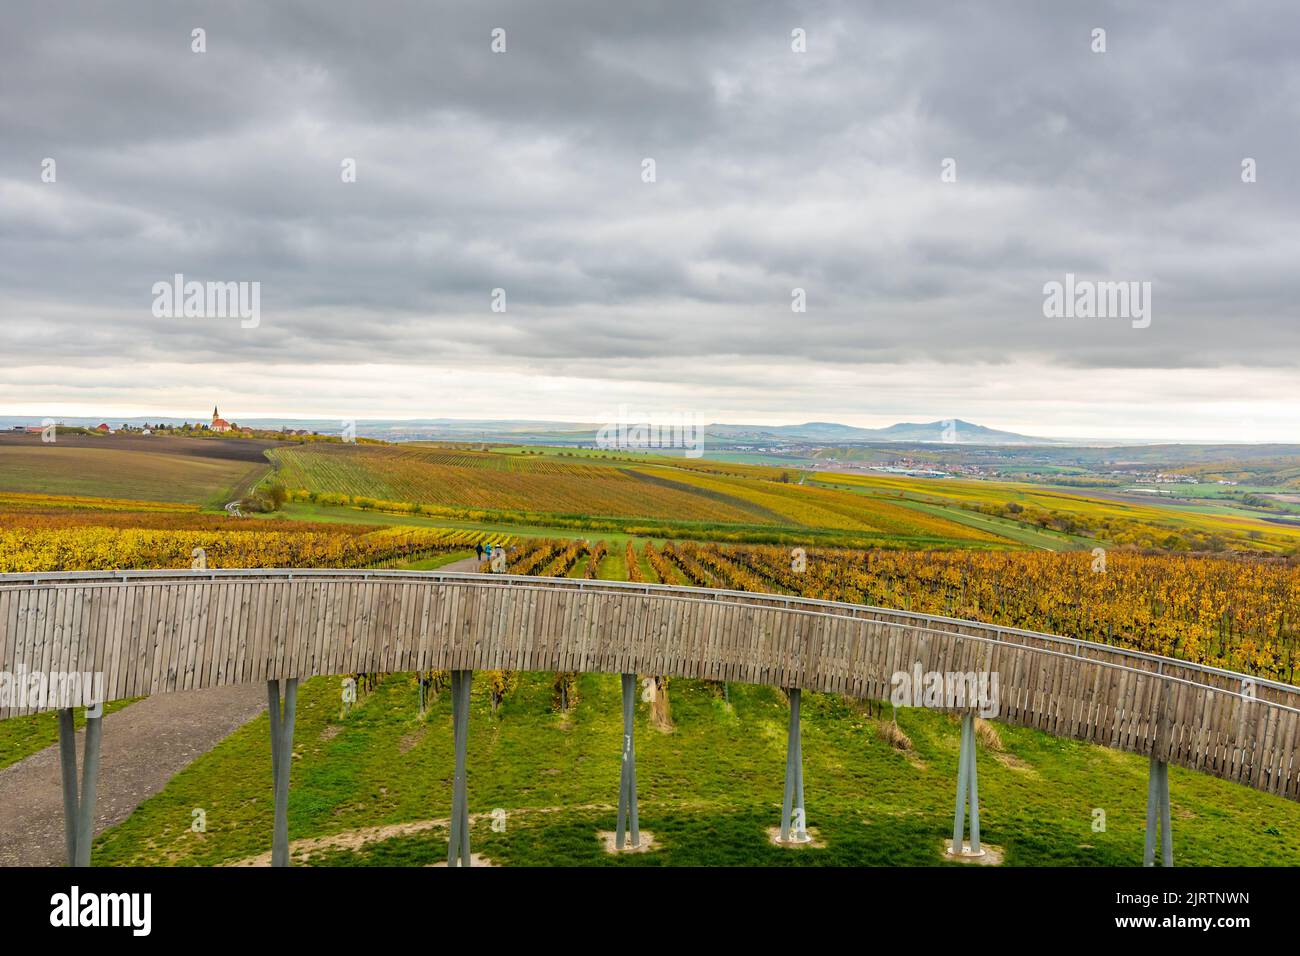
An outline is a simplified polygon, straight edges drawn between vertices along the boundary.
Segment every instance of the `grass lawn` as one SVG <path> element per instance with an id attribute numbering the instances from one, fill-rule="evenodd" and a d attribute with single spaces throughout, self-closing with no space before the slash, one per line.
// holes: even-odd
<path id="1" fill-rule="evenodd" d="M 717 685 L 677 678 L 668 683 L 674 729 L 667 734 L 650 726 L 646 703 L 636 705 L 640 825 L 654 834 L 661 850 L 615 858 L 601 851 L 595 833 L 614 827 L 620 765 L 621 716 L 617 675 L 581 675 L 578 704 L 569 715 L 554 712 L 550 674 L 529 674 L 494 717 L 481 678 L 475 680 L 470 727 L 468 781 L 473 849 L 504 865 L 941 865 L 940 842 L 951 833 L 959 725 L 944 714 L 904 709 L 897 720 L 913 746 L 902 752 L 879 738 L 877 708 L 831 695 L 804 696 L 804 747 L 808 821 L 826 847 L 788 851 L 769 845 L 765 829 L 779 822 L 788 708 L 776 689 L 731 683 L 728 703 Z M 453 758 L 449 694 L 444 692 L 424 719 L 417 714 L 417 687 L 411 675 L 390 675 L 342 719 L 338 678 L 315 678 L 300 688 L 289 817 L 291 839 L 337 837 L 309 862 L 321 865 L 424 865 L 445 859 Z M 1147 779 L 1146 759 L 1018 728 L 999 727 L 1002 752 L 980 745 L 981 826 L 985 841 L 1006 848 L 1006 865 L 1141 865 Z M 272 814 L 267 717 L 252 721 L 173 779 L 167 787 L 97 841 L 94 858 L 99 865 L 227 863 L 257 856 L 269 850 Z M 1175 854 L 1179 865 L 1293 864 L 1300 860 L 1300 805 L 1193 772 L 1171 767 Z M 191 810 L 206 810 L 207 832 L 190 832 Z M 491 830 L 491 812 L 505 810 L 505 832 Z M 1105 831 L 1094 831 L 1097 809 L 1105 812 Z M 368 838 L 357 831 L 384 825 L 391 827 Z"/>

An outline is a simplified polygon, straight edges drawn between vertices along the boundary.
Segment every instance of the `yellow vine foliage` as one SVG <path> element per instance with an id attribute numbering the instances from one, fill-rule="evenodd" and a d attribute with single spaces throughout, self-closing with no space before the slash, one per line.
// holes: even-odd
<path id="1" fill-rule="evenodd" d="M 23 573 L 94 570 L 177 569 L 193 568 L 197 549 L 201 549 L 205 566 L 212 569 L 293 567 L 316 568 L 356 568 L 472 547 L 480 532 L 437 529 L 386 528 L 379 530 L 314 525 L 306 528 L 272 527 L 265 522 L 233 522 L 229 529 L 219 524 L 223 520 L 194 515 L 194 527 L 123 527 L 94 518 L 75 523 L 38 516 L 0 515 L 0 573 Z"/>
<path id="2" fill-rule="evenodd" d="M 890 551 L 807 550 L 805 570 L 796 571 L 791 549 L 776 547 L 719 548 L 699 547 L 696 563 L 706 567 L 722 587 L 752 590 L 755 574 L 764 590 L 975 620 L 1129 647 L 1144 651 L 1294 681 L 1300 623 L 1300 562 L 1275 558 L 1174 555 L 1115 552 L 1097 558 L 1092 552 Z"/>

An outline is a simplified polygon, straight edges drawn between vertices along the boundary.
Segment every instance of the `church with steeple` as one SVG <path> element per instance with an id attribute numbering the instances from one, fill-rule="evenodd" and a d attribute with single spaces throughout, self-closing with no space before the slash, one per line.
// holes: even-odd
<path id="1" fill-rule="evenodd" d="M 217 406 L 214 406 L 213 414 L 210 426 L 211 430 L 217 432 L 228 432 L 232 430 L 232 425 L 220 417 Z"/>

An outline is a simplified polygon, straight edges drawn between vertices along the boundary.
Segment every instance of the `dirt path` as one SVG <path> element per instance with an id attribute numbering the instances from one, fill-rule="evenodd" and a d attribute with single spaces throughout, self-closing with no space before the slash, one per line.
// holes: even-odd
<path id="1" fill-rule="evenodd" d="M 440 818 L 374 826 L 329 835 L 292 840 L 290 844 L 291 861 L 296 865 L 305 863 L 323 852 L 334 850 L 356 851 L 374 843 L 449 827 L 448 818 Z M 470 825 L 496 820 L 499 813 L 502 826 L 509 820 L 565 813 L 598 811 L 616 813 L 617 803 L 589 803 L 551 807 L 527 807 L 469 814 Z M 689 799 L 661 801 L 640 801 L 640 807 L 700 812 L 717 809 L 719 805 L 714 801 Z M 221 866 L 244 867 L 265 867 L 270 865 L 271 852 L 267 851 L 256 856 L 217 864 Z M 479 854 L 472 854 L 477 862 Z"/>
<path id="2" fill-rule="evenodd" d="M 482 561 L 476 557 L 468 557 L 442 566 L 437 569 L 440 572 L 477 572 Z"/>
<path id="3" fill-rule="evenodd" d="M 206 690 L 164 694 L 142 700 L 104 718 L 95 830 L 97 834 L 125 819 L 141 802 L 159 791 L 177 773 L 267 707 L 265 685 L 240 685 Z M 55 744 L 0 771 L 0 866 L 60 866 L 66 861 L 59 749 Z M 77 734 L 78 764 L 82 759 L 84 731 Z"/>
<path id="4" fill-rule="evenodd" d="M 376 826 L 324 836 L 293 840 L 290 845 L 291 858 L 294 863 L 303 863 L 324 851 L 333 850 L 357 850 L 374 843 L 436 829 L 447 829 L 450 821 L 446 818 Z M 617 804 L 586 804 L 562 807 L 523 808 L 509 811 L 510 815 L 523 816 L 598 810 L 616 812 Z M 257 856 L 224 864 L 225 866 L 246 867 L 270 866 L 271 853 L 268 851 Z M 495 813 L 503 811 L 468 814 L 470 825 L 494 819 Z"/>

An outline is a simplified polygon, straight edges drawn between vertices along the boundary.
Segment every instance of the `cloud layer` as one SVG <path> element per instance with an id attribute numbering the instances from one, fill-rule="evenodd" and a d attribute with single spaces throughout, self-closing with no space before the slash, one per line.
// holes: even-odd
<path id="1" fill-rule="evenodd" d="M 969 395 L 1010 374 L 1017 388 L 985 407 L 986 417 L 1049 434 L 1097 434 L 1116 424 L 1101 402 L 1066 416 L 1066 383 L 1105 383 L 1145 395 L 1129 425 L 1150 434 L 1183 420 L 1181 392 L 1197 393 L 1207 436 L 1224 436 L 1224 422 L 1273 416 L 1248 385 L 1254 373 L 1285 383 L 1300 357 L 1299 259 L 1300 65 L 1291 48 L 1300 20 L 1295 4 L 1100 5 L 828 3 L 391 3 L 58 5 L 10 0 L 0 47 L 0 309 L 10 348 L 0 355 L 0 401 L 14 408 L 94 403 L 157 410 L 272 371 L 296 388 L 258 390 L 274 411 L 425 416 L 464 413 L 570 417 L 575 405 L 696 403 L 707 417 L 828 418 L 878 425 L 898 403 L 871 393 L 871 382 L 911 382 L 904 417 L 975 414 L 945 387 L 925 392 L 922 373 L 970 384 Z M 1153 283 L 1152 327 L 1117 320 L 1045 320 L 1042 285 L 1065 275 Z M 150 287 L 178 272 L 193 280 L 261 282 L 262 322 L 154 317 Z M 1241 182 L 1242 158 L 1257 161 L 1258 182 Z M 191 30 L 206 30 L 207 53 L 191 52 Z M 792 289 L 806 290 L 807 313 L 791 312 Z M 41 181 L 43 158 L 57 161 L 57 183 Z M 492 29 L 506 30 L 506 53 L 491 52 Z M 806 30 L 807 53 L 791 51 L 793 29 Z M 956 182 L 940 181 L 943 159 L 956 160 Z M 343 160 L 356 160 L 357 182 L 341 182 Z M 490 311 L 496 288 L 506 290 L 507 312 Z M 1106 29 L 1106 53 L 1091 50 L 1096 27 Z M 376 369 L 404 390 L 385 396 Z M 642 181 L 644 159 L 655 160 L 656 182 Z"/>

